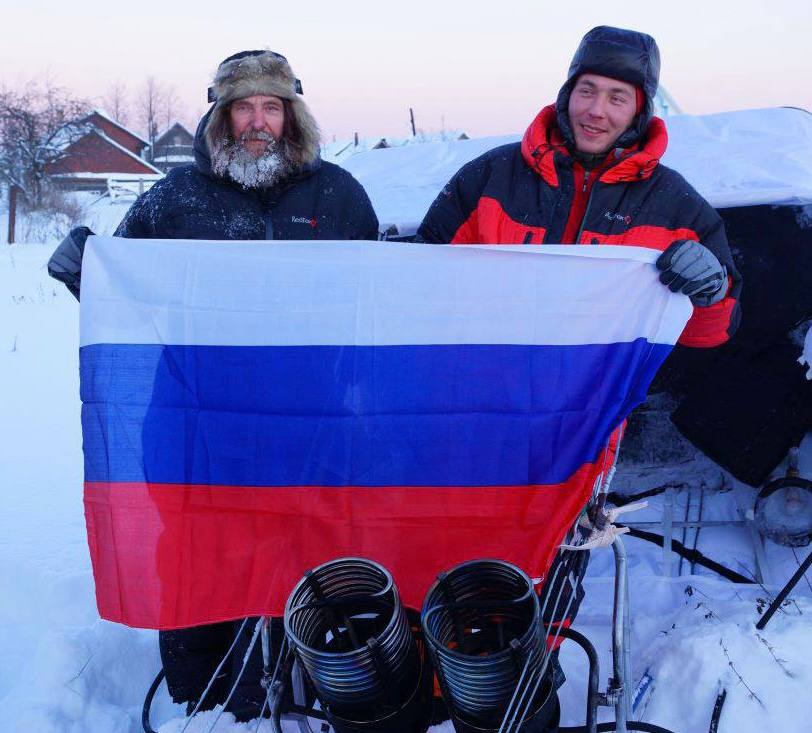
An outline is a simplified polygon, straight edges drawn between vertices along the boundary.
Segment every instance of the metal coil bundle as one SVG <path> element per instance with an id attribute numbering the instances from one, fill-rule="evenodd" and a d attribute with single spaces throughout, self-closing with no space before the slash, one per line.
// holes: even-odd
<path id="1" fill-rule="evenodd" d="M 545 639 L 537 596 L 530 578 L 517 567 L 498 560 L 478 560 L 464 563 L 439 576 L 424 600 L 421 621 L 426 643 L 431 653 L 445 699 L 455 719 L 457 729 L 483 730 L 497 729 L 517 688 L 530 674 L 538 672 L 546 652 Z M 545 685 L 543 693 L 548 694 L 551 686 Z M 534 705 L 531 714 L 539 711 L 539 705 Z"/>
<path id="2" fill-rule="evenodd" d="M 290 643 L 312 682 L 319 700 L 332 713 L 347 719 L 368 720 L 385 715 L 405 704 L 415 693 L 421 673 L 421 665 L 416 644 L 392 577 L 380 564 L 361 558 L 341 558 L 326 563 L 307 573 L 294 589 L 287 602 L 284 617 L 285 630 Z"/>

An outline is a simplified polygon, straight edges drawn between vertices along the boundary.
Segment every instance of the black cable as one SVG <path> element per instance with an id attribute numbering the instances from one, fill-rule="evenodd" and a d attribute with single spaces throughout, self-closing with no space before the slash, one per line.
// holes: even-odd
<path id="1" fill-rule="evenodd" d="M 756 624 L 757 630 L 762 630 L 781 605 L 789 593 L 800 580 L 812 564 L 812 552 L 810 552 L 802 564 L 800 564 L 798 569 L 776 597 L 760 620 Z"/>
<path id="2" fill-rule="evenodd" d="M 717 696 L 711 718 L 709 733 L 717 733 L 722 710 L 727 694 L 727 690 L 724 688 L 720 690 Z"/>
<path id="3" fill-rule="evenodd" d="M 697 550 L 691 550 L 678 541 L 672 540 L 671 546 L 673 551 L 690 561 L 707 568 L 735 583 L 748 584 L 754 584 L 753 580 L 707 557 Z M 664 536 L 634 528 L 629 528 L 629 536 L 645 540 L 663 547 L 665 542 Z"/>
<path id="4" fill-rule="evenodd" d="M 156 733 L 150 724 L 150 713 L 151 705 L 158 688 L 163 680 L 165 675 L 163 668 L 162 668 L 153 681 L 146 695 L 142 711 L 142 726 L 145 733 Z"/>
<path id="5" fill-rule="evenodd" d="M 631 503 L 664 493 L 669 488 L 675 488 L 682 484 L 671 485 L 673 484 L 667 484 L 634 494 L 623 494 L 613 491 L 606 493 L 606 501 L 618 507 L 624 506 Z"/>
<path id="6" fill-rule="evenodd" d="M 625 724 L 628 730 L 639 731 L 643 731 L 649 733 L 674 733 L 673 731 L 650 723 L 639 721 L 629 721 Z M 616 721 L 599 723 L 597 729 L 597 733 L 611 733 L 616 731 Z M 575 727 L 558 727 L 558 733 L 586 733 L 586 726 L 577 726 Z"/>

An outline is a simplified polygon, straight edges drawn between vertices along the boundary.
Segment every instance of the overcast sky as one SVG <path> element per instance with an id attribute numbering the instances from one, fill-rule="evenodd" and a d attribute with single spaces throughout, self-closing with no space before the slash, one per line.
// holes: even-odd
<path id="1" fill-rule="evenodd" d="M 680 0 L 658 4 L 657 0 L 602 1 L 490 0 L 315 1 L 282 2 L 253 0 L 183 3 L 154 0 L 133 2 L 0 0 L 0 82 L 12 87 L 46 75 L 85 98 L 99 98 L 118 79 L 133 93 L 149 74 L 176 88 L 189 120 L 204 112 L 206 88 L 220 59 L 246 48 L 270 48 L 287 55 L 327 139 L 357 131 L 363 136 L 408 134 L 408 106 L 414 107 L 418 126 L 428 130 L 456 127 L 476 136 L 522 132 L 539 108 L 554 99 L 581 35 L 596 24 L 610 24 L 645 31 L 656 37 L 662 53 L 662 83 L 687 113 L 699 114 L 788 104 L 812 110 L 812 3 L 808 0 Z"/>

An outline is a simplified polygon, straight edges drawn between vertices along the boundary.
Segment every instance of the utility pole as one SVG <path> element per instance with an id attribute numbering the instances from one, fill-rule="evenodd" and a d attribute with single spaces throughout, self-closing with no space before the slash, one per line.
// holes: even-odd
<path id="1" fill-rule="evenodd" d="M 8 212 L 8 233 L 7 240 L 9 245 L 14 244 L 15 240 L 16 216 L 17 200 L 18 188 L 15 184 L 10 184 L 9 189 Z"/>
<path id="2" fill-rule="evenodd" d="M 416 131 L 414 113 L 412 108 L 410 107 L 409 109 L 411 126 L 413 137 L 416 137 Z"/>

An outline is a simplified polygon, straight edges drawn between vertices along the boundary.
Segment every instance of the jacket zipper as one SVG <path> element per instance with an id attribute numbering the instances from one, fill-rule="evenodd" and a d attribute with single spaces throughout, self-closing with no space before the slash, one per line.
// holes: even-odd
<path id="1" fill-rule="evenodd" d="M 575 239 L 574 244 L 579 244 L 587 219 L 593 194 L 598 181 L 596 181 L 589 194 L 582 221 Z M 587 188 L 587 185 L 591 171 L 585 171 L 584 182 L 582 191 L 585 192 Z"/>

